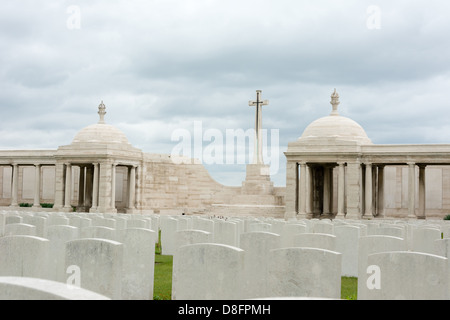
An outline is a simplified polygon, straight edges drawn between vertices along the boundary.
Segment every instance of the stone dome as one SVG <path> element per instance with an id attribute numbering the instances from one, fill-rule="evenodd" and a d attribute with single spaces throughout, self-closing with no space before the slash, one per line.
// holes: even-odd
<path id="1" fill-rule="evenodd" d="M 75 136 L 71 144 L 98 144 L 109 145 L 113 144 L 130 145 L 130 144 L 126 136 L 122 131 L 115 127 L 111 125 L 104 122 L 104 115 L 106 114 L 105 107 L 103 100 L 99 106 L 98 114 L 100 115 L 100 119 L 98 123 L 90 125 L 80 130 Z"/>
<path id="2" fill-rule="evenodd" d="M 332 99 L 331 103 L 333 107 L 333 110 L 329 116 L 323 117 L 316 120 L 307 126 L 299 140 L 312 139 L 336 139 L 340 140 L 353 141 L 359 144 L 372 144 L 365 131 L 357 122 L 349 118 L 338 115 L 337 107 L 339 104 L 339 96 L 335 89 L 334 93 L 331 95 Z"/>
<path id="3" fill-rule="evenodd" d="M 77 133 L 72 142 L 73 143 L 96 143 L 109 144 L 113 143 L 124 144 L 130 144 L 126 136 L 122 131 L 111 125 L 107 124 L 102 124 L 98 123 L 96 124 L 90 125 L 84 128 Z"/>

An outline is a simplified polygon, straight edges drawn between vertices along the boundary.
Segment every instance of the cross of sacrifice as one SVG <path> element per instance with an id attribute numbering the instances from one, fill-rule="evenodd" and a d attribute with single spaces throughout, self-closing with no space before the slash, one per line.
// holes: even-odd
<path id="1" fill-rule="evenodd" d="M 263 164 L 262 147 L 262 106 L 270 104 L 268 100 L 261 100 L 261 90 L 256 90 L 257 96 L 255 101 L 249 101 L 249 106 L 256 106 L 255 132 L 255 147 L 253 160 L 253 164 Z"/>

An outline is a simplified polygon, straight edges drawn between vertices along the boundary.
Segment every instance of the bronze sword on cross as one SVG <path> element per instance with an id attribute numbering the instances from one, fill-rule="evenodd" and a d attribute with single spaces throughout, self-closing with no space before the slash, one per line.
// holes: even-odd
<path id="1" fill-rule="evenodd" d="M 264 164 L 263 160 L 262 149 L 262 106 L 270 104 L 268 100 L 261 100 L 261 96 L 262 90 L 256 90 L 257 96 L 255 101 L 249 101 L 249 106 L 256 106 L 255 132 L 255 147 L 254 151 L 253 164 Z"/>

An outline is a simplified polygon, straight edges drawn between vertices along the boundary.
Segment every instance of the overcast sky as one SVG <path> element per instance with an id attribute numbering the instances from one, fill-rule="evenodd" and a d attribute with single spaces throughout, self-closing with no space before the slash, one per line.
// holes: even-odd
<path id="1" fill-rule="evenodd" d="M 426 143 L 450 143 L 450 1 L 384 1 L 344 0 L 340 1 L 258 0 L 162 0 L 117 1 L 75 0 L 68 1 L 0 0 L 0 149 L 52 149 L 69 144 L 80 129 L 98 121 L 97 108 L 102 99 L 107 107 L 106 122 L 121 129 L 133 145 L 148 153 L 171 153 L 179 143 L 171 136 L 180 130 L 194 134 L 195 125 L 201 124 L 202 133 L 222 133 L 226 145 L 225 131 L 254 128 L 255 108 L 248 105 L 259 89 L 270 104 L 263 107 L 263 127 L 268 130 L 269 137 L 266 161 L 276 165 L 272 178 L 276 185 L 285 186 L 285 156 L 288 142 L 296 140 L 310 122 L 331 113 L 330 96 L 335 87 L 340 95 L 339 114 L 353 119 L 363 127 L 373 142 L 379 144 Z M 231 163 L 205 165 L 212 177 L 226 185 L 240 185 L 245 178 L 245 164 Z M 211 141 L 204 141 L 205 148 Z"/>

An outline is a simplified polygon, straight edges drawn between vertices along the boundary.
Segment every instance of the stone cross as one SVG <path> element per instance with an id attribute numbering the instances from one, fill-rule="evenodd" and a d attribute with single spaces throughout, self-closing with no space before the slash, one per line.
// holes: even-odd
<path id="1" fill-rule="evenodd" d="M 270 104 L 268 100 L 261 100 L 261 90 L 256 90 L 257 96 L 256 101 L 249 101 L 249 106 L 256 106 L 255 132 L 255 150 L 254 155 L 253 164 L 263 164 L 262 147 L 262 116 L 261 118 L 262 110 L 262 106 Z"/>

